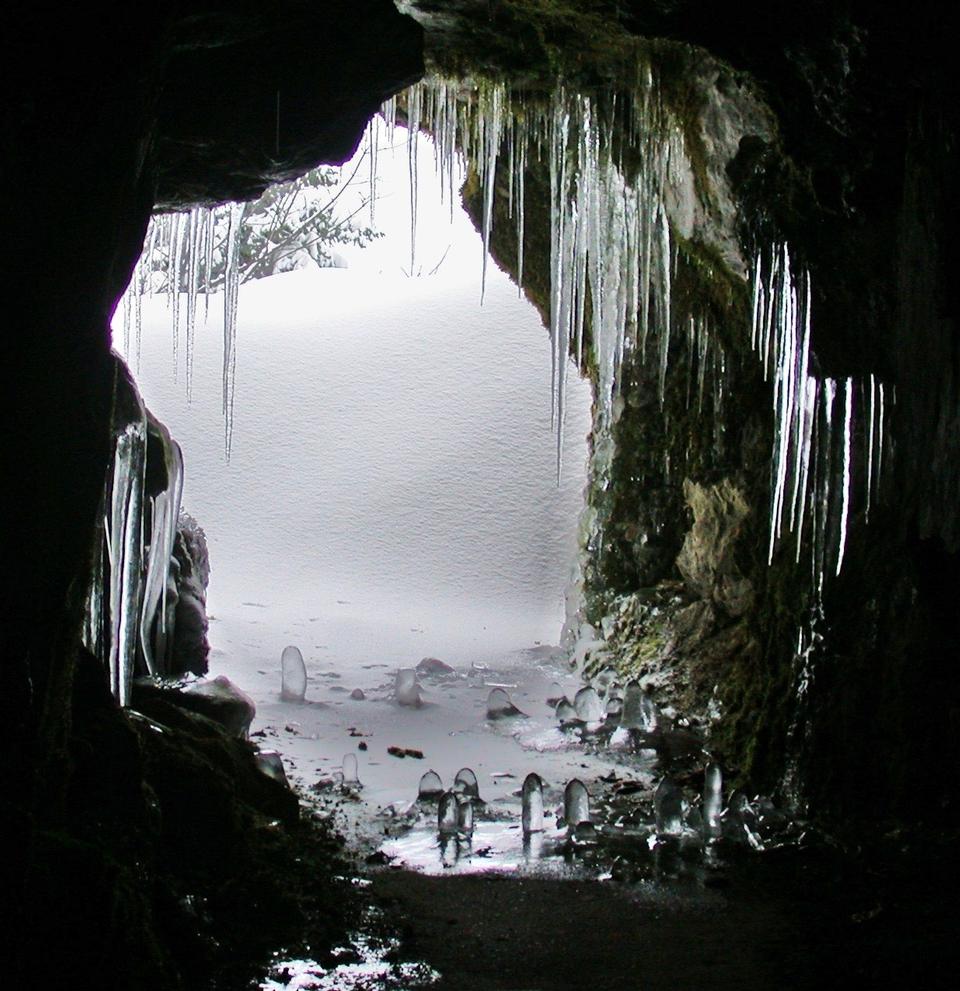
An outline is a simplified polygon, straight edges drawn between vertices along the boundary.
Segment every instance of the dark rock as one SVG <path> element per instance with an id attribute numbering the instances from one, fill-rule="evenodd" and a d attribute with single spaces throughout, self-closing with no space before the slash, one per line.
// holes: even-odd
<path id="1" fill-rule="evenodd" d="M 455 674 L 455 669 L 441 660 L 436 658 L 428 657 L 422 659 L 416 666 L 417 674 L 423 676 L 438 677 Z"/>
<path id="2" fill-rule="evenodd" d="M 209 556 L 205 534 L 193 516 L 181 511 L 174 549 L 174 578 L 176 593 L 172 644 L 169 674 L 173 676 L 190 672 L 201 676 L 207 672 L 209 651 L 206 594 L 210 571 Z"/>
<path id="3" fill-rule="evenodd" d="M 254 701 L 224 676 L 219 676 L 211 681 L 195 683 L 184 690 L 149 679 L 138 679 L 134 682 L 131 704 L 134 709 L 152 717 L 152 704 L 157 701 L 199 714 L 215 722 L 236 738 L 246 739 L 256 711 Z"/>
<path id="4" fill-rule="evenodd" d="M 362 689 L 356 688 L 350 692 L 350 698 L 354 700 L 365 700 L 366 696 Z"/>

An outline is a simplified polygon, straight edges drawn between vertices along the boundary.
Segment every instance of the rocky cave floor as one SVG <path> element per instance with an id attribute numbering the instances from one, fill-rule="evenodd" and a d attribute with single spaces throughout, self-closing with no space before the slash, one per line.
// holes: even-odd
<path id="1" fill-rule="evenodd" d="M 503 782 L 502 798 L 481 806 L 468 855 L 444 868 L 437 852 L 434 808 L 410 801 L 383 810 L 331 778 L 313 781 L 287 752 L 284 757 L 301 805 L 297 822 L 290 794 L 272 790 L 251 800 L 261 808 L 244 875 L 219 884 L 219 902 L 178 914 L 181 935 L 193 925 L 202 931 L 190 935 L 195 956 L 183 958 L 185 976 L 195 967 L 212 987 L 351 991 L 424 987 L 500 991 L 692 987 L 857 988 L 952 986 L 960 962 L 955 895 L 960 868 L 955 832 L 860 823 L 809 830 L 806 844 L 769 845 L 762 853 L 723 840 L 706 851 L 670 840 L 656 845 L 640 838 L 569 848 L 557 826 L 547 828 L 551 854 L 531 863 L 497 853 L 518 840 L 506 838 L 511 783 Z M 679 782 L 697 786 L 696 758 L 680 760 L 663 744 L 658 758 L 644 757 L 651 780 L 667 767 Z M 588 779 L 606 822 L 633 756 L 622 757 L 606 787 L 597 776 Z M 206 722 L 194 714 L 185 721 L 163 701 L 154 699 L 142 706 L 157 724 L 188 729 Z M 298 730 L 266 721 L 254 735 L 262 747 L 297 743 Z M 387 759 L 387 777 L 419 775 L 427 761 Z M 586 769 L 604 750 L 588 743 L 570 750 Z M 249 796 L 255 780 L 247 778 L 238 789 Z M 621 811 L 637 796 L 626 788 Z M 233 943 L 222 935 L 233 926 Z"/>

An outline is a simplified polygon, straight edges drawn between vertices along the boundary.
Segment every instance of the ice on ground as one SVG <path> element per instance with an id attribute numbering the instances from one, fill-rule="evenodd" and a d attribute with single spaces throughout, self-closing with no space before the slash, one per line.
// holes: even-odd
<path id="1" fill-rule="evenodd" d="M 564 818 L 569 829 L 573 830 L 580 822 L 590 822 L 589 795 L 586 787 L 581 780 L 575 778 L 568 782 L 564 792 Z"/>
<path id="2" fill-rule="evenodd" d="M 525 778 L 522 789 L 522 828 L 525 835 L 542 832 L 544 828 L 543 786 L 541 778 L 535 773 L 531 773 Z"/>
<path id="3" fill-rule="evenodd" d="M 639 682 L 635 680 L 627 681 L 624 691 L 620 722 L 623 728 L 640 730 L 644 728 L 645 718 L 642 707 L 642 702 L 644 695 Z"/>
<path id="4" fill-rule="evenodd" d="M 344 755 L 342 762 L 342 782 L 344 786 L 355 786 L 359 785 L 358 766 L 357 756 L 351 752 Z"/>
<path id="5" fill-rule="evenodd" d="M 417 674 L 415 668 L 404 668 L 397 671 L 394 690 L 394 698 L 400 705 L 418 707 L 422 704 L 422 688 L 417 679 Z"/>
<path id="6" fill-rule="evenodd" d="M 468 797 L 462 794 L 458 796 L 457 811 L 457 825 L 458 833 L 466 837 L 472 836 L 474 829 L 474 813 L 472 800 Z"/>
<path id="7" fill-rule="evenodd" d="M 569 725 L 577 722 L 578 718 L 576 710 L 572 703 L 566 698 L 562 698 L 558 703 L 556 707 L 555 714 L 558 722 L 563 726 Z"/>
<path id="8" fill-rule="evenodd" d="M 301 651 L 295 646 L 290 645 L 284 648 L 281 655 L 281 674 L 282 678 L 281 691 L 281 697 L 284 701 L 293 702 L 302 702 L 305 698 L 307 679 L 305 663 Z"/>
<path id="9" fill-rule="evenodd" d="M 473 798 L 479 799 L 479 789 L 477 776 L 471 768 L 466 767 L 459 770 L 455 776 L 453 788 L 454 792 Z"/>
<path id="10" fill-rule="evenodd" d="M 455 836 L 459 827 L 459 814 L 457 796 L 454 791 L 445 791 L 440 799 L 438 809 L 438 831 L 441 836 Z"/>
<path id="11" fill-rule="evenodd" d="M 441 777 L 432 769 L 423 774 L 420 780 L 418 790 L 418 798 L 422 800 L 437 800 L 444 792 Z"/>
<path id="12" fill-rule="evenodd" d="M 702 808 L 704 828 L 708 835 L 714 836 L 719 834 L 720 826 L 720 815 L 722 808 L 722 772 L 718 764 L 711 762 L 706 766 L 705 771 Z"/>
<path id="13" fill-rule="evenodd" d="M 281 756 L 276 750 L 263 750 L 255 753 L 255 761 L 259 769 L 265 774 L 286 785 L 288 782 Z"/>
<path id="14" fill-rule="evenodd" d="M 642 720 L 642 728 L 644 732 L 651 733 L 655 732 L 659 726 L 660 718 L 660 714 L 656 705 L 648 695 L 644 694 L 640 701 Z"/>
<path id="15" fill-rule="evenodd" d="M 585 686 L 578 691 L 574 700 L 574 707 L 578 718 L 587 723 L 600 723 L 604 717 L 604 707 L 596 690 L 591 686 Z"/>
<path id="16" fill-rule="evenodd" d="M 508 692 L 502 688 L 493 688 L 489 694 L 487 701 L 486 712 L 487 718 L 493 720 L 518 716 L 523 714 L 514 704 Z"/>
<path id="17" fill-rule="evenodd" d="M 682 832 L 683 806 L 683 800 L 681 791 L 671 779 L 664 777 L 659 784 L 655 792 L 654 800 L 657 832 L 662 835 L 678 835 Z"/>

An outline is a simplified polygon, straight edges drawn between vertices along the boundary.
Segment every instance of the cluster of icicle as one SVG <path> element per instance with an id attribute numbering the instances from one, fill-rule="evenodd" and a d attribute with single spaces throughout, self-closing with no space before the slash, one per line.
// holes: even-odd
<path id="1" fill-rule="evenodd" d="M 608 121 L 619 114 L 616 99 L 574 93 L 559 84 L 545 101 L 527 102 L 498 83 L 471 84 L 434 78 L 413 86 L 403 97 L 407 115 L 411 194 L 411 270 L 416 257 L 416 135 L 421 125 L 434 136 L 436 160 L 445 196 L 453 203 L 453 181 L 458 153 L 471 163 L 482 189 L 482 285 L 485 281 L 499 171 L 506 171 L 500 184 L 507 196 L 507 215 L 516 228 L 518 289 L 522 291 L 524 275 L 525 179 L 528 162 L 548 160 L 551 186 L 551 270 L 552 416 L 557 438 L 557 469 L 560 474 L 567 376 L 571 355 L 583 367 L 585 325 L 589 324 L 598 371 L 597 396 L 601 427 L 610 423 L 620 367 L 630 347 L 646 354 L 648 341 L 656 341 L 661 403 L 670 345 L 673 250 L 664 194 L 669 183 L 677 182 L 684 152 L 678 130 L 670 125 L 651 72 L 646 72 L 632 96 L 625 135 L 614 132 Z M 618 149 L 626 146 L 636 153 L 636 171 L 628 176 L 620 163 Z M 390 135 L 396 120 L 396 101 L 390 101 L 382 112 Z M 371 149 L 377 144 L 378 129 L 367 138 Z"/>
<path id="2" fill-rule="evenodd" d="M 87 598 L 83 638 L 86 647 L 108 667 L 112 692 L 122 704 L 129 704 L 131 685 L 139 656 L 148 674 L 163 674 L 171 623 L 168 599 L 169 576 L 179 516 L 183 476 L 182 453 L 165 428 L 150 416 L 131 382 L 119 378 L 123 374 L 118 365 L 117 398 L 113 425 L 114 449 L 102 503 L 103 540 L 97 550 Z M 167 487 L 154 496 L 145 492 L 148 435 L 153 432 L 164 455 Z"/>
<path id="3" fill-rule="evenodd" d="M 808 528 L 814 588 L 821 593 L 827 573 L 841 574 L 850 517 L 855 460 L 854 437 L 863 438 L 863 489 L 866 521 L 879 492 L 886 435 L 887 401 L 885 385 L 871 373 L 865 380 L 820 378 L 811 371 L 811 289 L 809 273 L 793 271 L 788 247 L 783 244 L 772 251 L 766 263 L 758 254 L 753 277 L 752 345 L 762 363 L 766 380 L 772 379 L 775 426 L 771 479 L 769 561 L 784 535 L 794 533 L 796 561 L 800 560 L 804 531 Z"/>
<path id="4" fill-rule="evenodd" d="M 181 336 L 185 345 L 186 390 L 188 398 L 192 397 L 194 349 L 199 297 L 203 294 L 205 317 L 208 311 L 211 293 L 220 292 L 223 297 L 223 336 L 222 405 L 224 420 L 225 453 L 229 460 L 232 445 L 238 296 L 240 282 L 239 245 L 243 204 L 230 203 L 220 207 L 206 208 L 196 207 L 187 212 L 154 215 L 145 236 L 144 247 L 127 290 L 121 300 L 124 353 L 129 356 L 133 344 L 139 369 L 142 331 L 142 298 L 160 292 L 165 295 L 171 314 L 172 345 L 175 379 L 179 368 Z M 223 274 L 216 280 L 213 271 L 221 264 Z"/>

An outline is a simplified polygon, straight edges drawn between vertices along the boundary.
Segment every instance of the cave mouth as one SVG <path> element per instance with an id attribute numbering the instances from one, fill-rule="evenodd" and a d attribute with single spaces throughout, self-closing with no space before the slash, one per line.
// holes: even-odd
<path id="1" fill-rule="evenodd" d="M 294 763 L 305 786 L 338 771 L 342 752 L 356 746 L 345 734 L 347 725 L 427 753 L 448 780 L 465 763 L 483 768 L 492 758 L 481 740 L 472 748 L 450 748 L 442 739 L 473 724 L 475 691 L 450 705 L 450 688 L 425 681 L 430 718 L 412 719 L 392 705 L 393 672 L 435 656 L 460 672 L 528 669 L 547 663 L 560 638 L 574 579 L 578 520 L 583 506 L 591 400 L 591 385 L 570 370 L 561 443 L 563 469 L 558 478 L 557 433 L 551 421 L 551 352 L 539 314 L 502 270 L 482 263 L 483 241 L 455 196 L 466 175 L 461 163 L 454 178 L 454 203 L 435 167 L 435 143 L 421 132 L 412 148 L 418 164 L 411 180 L 408 130 L 373 128 L 327 192 L 341 218 L 360 216 L 381 234 L 364 245 L 335 244 L 331 267 L 312 264 L 245 282 L 239 290 L 229 457 L 223 440 L 221 295 L 178 296 L 180 347 L 173 352 L 171 298 L 166 292 L 140 298 L 136 330 L 117 316 L 113 338 L 135 373 L 145 404 L 181 446 L 185 468 L 182 506 L 205 529 L 211 564 L 208 601 L 211 676 L 224 675 L 253 697 L 258 709 L 254 732 L 280 732 L 279 749 Z M 414 797 L 421 770 L 408 761 L 401 772 L 360 755 L 367 804 L 386 805 Z M 307 701 L 328 707 L 327 713 L 280 702 L 280 652 L 290 644 L 302 650 L 308 673 Z M 374 212 L 369 212 L 371 140 L 378 142 Z M 540 673 L 538 706 L 545 706 L 553 678 Z M 196 327 L 184 346 L 187 308 L 194 308 Z M 417 211 L 415 256 L 411 262 L 411 208 Z M 310 746 L 295 740 L 289 727 L 316 739 Z"/>

